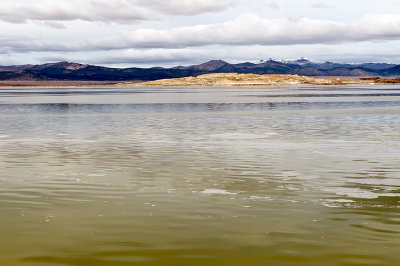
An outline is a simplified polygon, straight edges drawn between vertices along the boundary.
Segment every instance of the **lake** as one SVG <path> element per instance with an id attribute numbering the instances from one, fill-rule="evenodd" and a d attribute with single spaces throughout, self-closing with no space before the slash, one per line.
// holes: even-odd
<path id="1" fill-rule="evenodd" d="M 204 88 L 99 87 L 63 88 L 0 88 L 0 265 L 255 265 L 397 265 L 400 260 L 400 85 L 364 86 L 302 86 L 298 87 Z"/>

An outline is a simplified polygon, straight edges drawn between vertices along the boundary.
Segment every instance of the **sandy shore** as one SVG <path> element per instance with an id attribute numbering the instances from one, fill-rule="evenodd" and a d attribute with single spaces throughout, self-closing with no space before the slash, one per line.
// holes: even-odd
<path id="1" fill-rule="evenodd" d="M 133 83 L 125 82 L 116 85 L 119 86 L 195 86 L 265 86 L 288 85 L 299 85 L 303 84 L 308 85 L 338 85 L 361 84 L 396 84 L 400 83 L 400 79 L 380 78 L 377 77 L 373 78 L 368 77 L 366 78 L 345 78 L 339 77 L 325 78 L 311 77 L 295 75 L 279 75 L 275 74 L 269 75 L 245 74 L 229 73 L 216 73 L 214 74 L 207 74 L 194 77 L 190 77 L 170 79 L 165 79 L 140 83 Z"/>

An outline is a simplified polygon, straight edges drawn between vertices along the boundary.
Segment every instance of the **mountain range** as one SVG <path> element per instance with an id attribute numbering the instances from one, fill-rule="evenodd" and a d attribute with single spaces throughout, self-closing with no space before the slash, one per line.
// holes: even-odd
<path id="1" fill-rule="evenodd" d="M 231 64 L 221 60 L 214 60 L 198 65 L 184 66 L 180 66 L 169 68 L 156 67 L 150 68 L 113 68 L 83 64 L 66 62 L 52 63 L 37 65 L 0 66 L 0 81 L 6 81 L 14 80 L 45 81 L 61 80 L 66 81 L 149 81 L 161 79 L 178 78 L 213 73 L 233 73 L 256 74 L 294 74 L 307 76 L 322 77 L 334 76 L 361 77 L 396 77 L 400 76 L 400 65 L 383 63 L 345 64 L 330 62 L 318 63 L 303 58 L 296 60 L 279 61 L 273 60 L 262 61 L 258 63 L 247 63 Z"/>

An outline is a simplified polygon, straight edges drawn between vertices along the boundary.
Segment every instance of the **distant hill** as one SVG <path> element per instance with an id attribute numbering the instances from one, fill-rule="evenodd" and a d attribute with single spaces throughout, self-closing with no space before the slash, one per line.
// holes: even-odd
<path id="1" fill-rule="evenodd" d="M 170 68 L 155 67 L 151 68 L 112 68 L 83 64 L 66 62 L 52 63 L 37 65 L 0 66 L 0 80 L 4 81 L 13 80 L 58 81 L 56 80 L 69 81 L 149 81 L 161 79 L 178 78 L 214 73 L 268 74 L 294 74 L 306 76 L 336 76 L 359 77 L 372 77 L 376 76 L 387 77 L 395 77 L 400 76 L 400 65 L 380 63 L 348 64 L 343 64 L 330 62 L 318 63 L 303 58 L 297 60 L 277 61 L 273 60 L 263 61 L 259 63 L 247 63 L 231 64 L 221 60 L 213 60 L 199 65 L 181 66 Z"/>

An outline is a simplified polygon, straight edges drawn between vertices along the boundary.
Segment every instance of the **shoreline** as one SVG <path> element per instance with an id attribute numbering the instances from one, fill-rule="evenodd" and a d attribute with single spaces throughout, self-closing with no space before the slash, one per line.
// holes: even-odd
<path id="1" fill-rule="evenodd" d="M 0 88 L 12 87 L 13 88 L 36 87 L 81 87 L 85 86 L 92 87 L 113 86 L 118 85 L 119 81 L 67 81 L 57 80 L 53 81 L 49 81 L 21 80 L 7 80 L 5 81 L 0 81 Z"/>
<path id="2" fill-rule="evenodd" d="M 71 81 L 56 80 L 52 81 L 18 80 L 12 80 L 0 81 L 0 88 L 52 87 L 117 87 L 143 86 L 154 87 L 152 86 L 169 87 L 179 86 L 186 87 L 246 87 L 269 86 L 286 86 L 309 85 L 323 86 L 336 85 L 364 85 L 400 84 L 400 78 L 372 77 L 316 77 L 293 75 L 267 74 L 263 75 L 253 74 L 223 73 L 213 73 L 192 77 L 164 79 L 144 82 L 136 81 Z"/>

